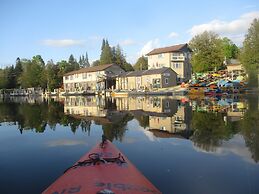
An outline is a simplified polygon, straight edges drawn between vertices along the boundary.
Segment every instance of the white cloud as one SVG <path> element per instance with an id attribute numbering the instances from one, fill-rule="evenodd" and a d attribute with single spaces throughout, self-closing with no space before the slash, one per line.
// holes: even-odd
<path id="1" fill-rule="evenodd" d="M 213 147 L 215 148 L 210 151 L 207 151 L 195 146 L 194 147 L 195 150 L 199 152 L 202 152 L 207 154 L 220 155 L 228 155 L 233 154 L 239 157 L 245 161 L 252 163 L 255 163 L 253 159 L 252 160 L 252 155 L 250 151 L 246 145 L 245 142 L 244 138 L 240 135 L 234 135 L 233 138 L 227 141 L 223 141 L 222 145 L 218 147 Z"/>
<path id="2" fill-rule="evenodd" d="M 171 32 L 168 36 L 170 38 L 174 38 L 179 36 L 179 34 L 175 32 Z"/>
<path id="3" fill-rule="evenodd" d="M 139 53 L 139 56 L 145 55 L 149 52 L 155 48 L 158 48 L 160 44 L 160 42 L 158 38 L 156 38 L 156 39 L 148 41 L 142 48 Z"/>
<path id="4" fill-rule="evenodd" d="M 54 47 L 64 47 L 79 46 L 83 46 L 85 42 L 85 40 L 81 40 L 69 39 L 45 39 L 47 40 L 43 40 L 42 43 L 44 45 Z"/>
<path id="5" fill-rule="evenodd" d="M 135 45 L 136 43 L 137 42 L 131 39 L 127 39 L 125 40 L 124 40 L 121 42 L 120 43 L 121 46 L 126 46 Z"/>
<path id="6" fill-rule="evenodd" d="M 239 41 L 234 43 L 240 44 L 243 41 L 245 33 L 247 33 L 247 31 L 250 26 L 250 25 L 254 18 L 259 18 L 259 11 L 254 11 L 256 12 L 250 12 L 242 15 L 237 19 L 231 21 L 215 20 L 210 21 L 210 22 L 198 25 L 195 25 L 190 29 L 187 31 L 193 36 L 194 36 L 201 33 L 205 31 L 212 31 L 217 33 L 222 36 L 228 36 L 229 38 L 233 37 L 233 41 Z"/>

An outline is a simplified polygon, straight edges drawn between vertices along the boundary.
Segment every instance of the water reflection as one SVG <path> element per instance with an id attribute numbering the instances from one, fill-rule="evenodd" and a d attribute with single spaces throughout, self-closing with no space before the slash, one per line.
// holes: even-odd
<path id="1" fill-rule="evenodd" d="M 259 157 L 259 121 L 258 98 L 251 96 L 234 96 L 218 98 L 203 98 L 187 99 L 184 97 L 181 99 L 176 99 L 172 97 L 130 97 L 126 98 L 86 97 L 68 97 L 60 99 L 34 99 L 24 98 L 2 99 L 0 103 L 0 123 L 7 122 L 17 124 L 21 134 L 26 130 L 33 130 L 41 134 L 48 126 L 51 130 L 55 130 L 57 125 L 69 126 L 73 133 L 79 130 L 90 134 L 92 124 L 100 126 L 104 134 L 112 141 L 115 139 L 122 141 L 128 128 L 128 122 L 134 119 L 137 120 L 139 125 L 146 131 L 151 131 L 154 138 L 173 138 L 190 139 L 196 148 L 208 152 L 218 152 L 218 149 L 223 147 L 229 141 L 237 137 L 242 137 L 254 161 L 258 163 Z"/>
<path id="2" fill-rule="evenodd" d="M 32 130 L 38 133 L 42 133 L 46 130 L 47 124 L 50 129 L 55 130 L 57 124 L 65 126 L 70 126 L 71 131 L 75 132 L 79 127 L 84 131 L 90 131 L 90 120 L 79 120 L 69 115 L 64 114 L 63 107 L 62 103 L 52 100 L 47 100 L 40 98 L 36 99 L 25 97 L 24 98 L 20 98 L 2 99 L 0 103 L 0 123 L 7 122 L 17 124 L 18 128 L 22 134 L 24 130 Z"/>

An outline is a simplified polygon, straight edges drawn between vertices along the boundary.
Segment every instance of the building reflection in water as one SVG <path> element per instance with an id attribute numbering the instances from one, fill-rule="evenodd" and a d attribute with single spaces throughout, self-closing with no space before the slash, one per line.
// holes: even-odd
<path id="1" fill-rule="evenodd" d="M 106 117 L 107 115 L 107 111 L 105 102 L 104 98 L 100 97 L 86 97 L 78 96 L 75 96 L 71 97 L 66 97 L 64 101 L 64 113 L 67 114 L 83 116 L 87 116 L 92 117 L 90 116 L 97 117 Z"/>
<path id="2" fill-rule="evenodd" d="M 84 117 L 90 117 L 94 120 L 97 120 L 101 118 L 106 119 L 106 123 L 115 123 L 114 119 L 122 118 L 120 117 L 123 115 L 129 114 L 135 117 L 139 121 L 140 125 L 149 130 L 157 137 L 174 137 L 189 138 L 192 133 L 190 128 L 191 112 L 191 107 L 187 104 L 182 104 L 181 102 L 169 97 L 131 97 L 127 98 L 123 97 L 119 98 L 90 97 L 66 97 L 64 104 L 64 110 L 65 114 L 67 114 Z"/>
<path id="3" fill-rule="evenodd" d="M 175 99 L 172 97 L 151 97 L 122 97 L 116 98 L 94 97 L 66 97 L 64 103 L 64 110 L 65 114 L 73 115 L 76 117 L 92 119 L 95 123 L 102 125 L 103 130 L 111 139 L 116 138 L 122 139 L 126 130 L 127 122 L 135 118 L 144 129 L 151 131 L 155 137 L 164 138 L 180 138 L 191 139 L 196 146 L 207 151 L 212 151 L 217 147 L 221 145 L 224 140 L 228 140 L 241 130 L 239 121 L 243 119 L 248 107 L 247 100 L 238 96 L 234 96 L 226 98 L 223 97 L 219 99 L 215 98 L 208 98 L 187 100 Z"/>

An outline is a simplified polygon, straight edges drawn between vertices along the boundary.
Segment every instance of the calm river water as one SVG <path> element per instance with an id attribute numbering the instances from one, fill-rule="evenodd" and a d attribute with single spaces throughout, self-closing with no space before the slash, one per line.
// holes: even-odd
<path id="1" fill-rule="evenodd" d="M 27 193 L 40 193 L 83 155 L 87 152 L 100 140 L 103 133 L 116 145 L 151 182 L 165 194 L 245 194 L 259 194 L 259 101 L 257 96 L 232 96 L 222 99 L 194 97 L 189 98 L 153 97 L 108 98 L 100 97 L 72 97 L 48 100 L 25 98 L 0 99 L 0 193 L 6 194 Z"/>

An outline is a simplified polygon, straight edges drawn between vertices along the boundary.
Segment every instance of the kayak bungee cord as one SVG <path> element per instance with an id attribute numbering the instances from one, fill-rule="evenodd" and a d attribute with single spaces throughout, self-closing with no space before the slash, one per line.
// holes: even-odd
<path id="1" fill-rule="evenodd" d="M 65 170 L 64 172 L 65 174 L 68 170 L 78 168 L 76 167 L 81 167 L 99 164 L 104 163 L 115 163 L 119 165 L 125 164 L 126 162 L 124 158 L 119 152 L 118 157 L 103 158 L 99 156 L 101 155 L 97 153 L 92 153 L 88 155 L 89 159 L 83 161 L 79 161 L 74 165 Z"/>

